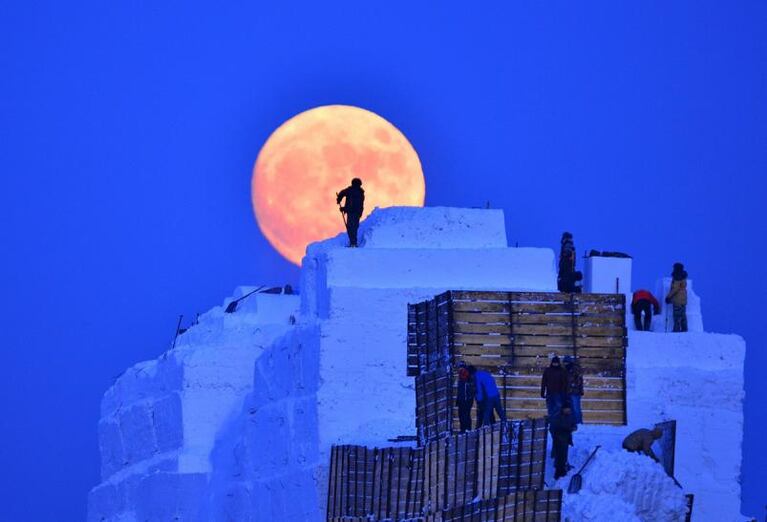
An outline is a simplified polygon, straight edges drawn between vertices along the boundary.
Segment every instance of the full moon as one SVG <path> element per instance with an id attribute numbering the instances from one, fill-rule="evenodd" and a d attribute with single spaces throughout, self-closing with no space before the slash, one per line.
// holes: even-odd
<path id="1" fill-rule="evenodd" d="M 357 107 L 342 105 L 320 106 L 296 115 L 276 129 L 259 152 L 253 171 L 252 184 L 252 203 L 259 227 L 270 242 L 285 258 L 299 265 L 309 243 L 331 237 L 345 230 L 342 217 L 336 204 L 336 193 L 349 185 L 353 177 L 362 179 L 366 197 L 363 219 L 376 207 L 401 206 L 422 206 L 425 198 L 425 183 L 420 161 L 412 145 L 396 127 L 378 115 Z"/>

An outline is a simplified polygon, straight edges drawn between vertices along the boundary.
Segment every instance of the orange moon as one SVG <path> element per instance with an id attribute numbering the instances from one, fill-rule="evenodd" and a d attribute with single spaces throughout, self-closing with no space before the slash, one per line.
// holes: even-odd
<path id="1" fill-rule="evenodd" d="M 253 170 L 252 185 L 252 203 L 259 227 L 269 241 L 285 258 L 299 266 L 309 243 L 337 235 L 345 230 L 336 200 L 336 193 L 349 185 L 352 177 L 362 178 L 366 198 L 363 219 L 376 207 L 403 206 L 423 206 L 425 195 L 425 183 L 420 161 L 412 145 L 396 127 L 375 113 L 357 107 L 342 105 L 330 105 L 319 107 L 300 113 L 284 123 L 273 132 L 260 151 Z"/>

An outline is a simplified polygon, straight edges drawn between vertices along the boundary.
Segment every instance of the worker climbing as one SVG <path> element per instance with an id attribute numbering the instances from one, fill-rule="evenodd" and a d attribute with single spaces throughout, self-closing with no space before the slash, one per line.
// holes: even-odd
<path id="1" fill-rule="evenodd" d="M 344 221 L 349 239 L 349 247 L 358 247 L 358 242 L 357 233 L 361 217 L 363 213 L 365 194 L 362 188 L 362 181 L 358 178 L 353 178 L 350 186 L 337 193 L 336 203 L 341 205 L 341 201 L 345 198 L 345 202 L 340 208 Z"/>
<path id="2" fill-rule="evenodd" d="M 641 289 L 634 292 L 632 297 L 631 310 L 634 317 L 636 330 L 641 331 L 651 331 L 652 315 L 660 315 L 660 304 L 651 292 L 645 289 Z"/>

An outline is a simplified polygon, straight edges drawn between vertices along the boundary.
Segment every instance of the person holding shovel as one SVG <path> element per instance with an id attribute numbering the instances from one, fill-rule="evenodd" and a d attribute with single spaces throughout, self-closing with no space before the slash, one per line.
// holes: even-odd
<path id="1" fill-rule="evenodd" d="M 342 215 L 344 215 L 344 220 L 349 238 L 349 247 L 357 248 L 357 233 L 361 217 L 363 212 L 365 195 L 362 186 L 362 181 L 358 178 L 353 178 L 350 186 L 337 193 L 337 204 L 341 205 L 341 201 L 345 198 L 345 203 L 340 208 Z"/>
<path id="2" fill-rule="evenodd" d="M 549 416 L 549 429 L 552 439 L 555 470 L 555 480 L 565 476 L 568 470 L 568 460 L 569 446 L 573 445 L 572 432 L 577 429 L 577 425 L 572 415 L 572 411 L 568 402 L 565 402 L 556 414 Z"/>

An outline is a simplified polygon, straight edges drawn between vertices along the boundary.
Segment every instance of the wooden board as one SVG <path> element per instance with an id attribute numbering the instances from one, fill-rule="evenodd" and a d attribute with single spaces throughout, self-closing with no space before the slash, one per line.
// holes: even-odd
<path id="1" fill-rule="evenodd" d="M 423 482 L 423 453 L 421 449 L 404 447 L 390 448 L 367 448 L 360 446 L 347 445 L 332 447 L 328 487 L 327 518 L 331 519 L 344 516 L 351 517 L 401 518 L 413 516 L 421 512 L 421 501 L 420 494 Z"/>
<path id="2" fill-rule="evenodd" d="M 546 422 L 542 419 L 499 423 L 468 432 L 442 438 L 429 442 L 424 448 L 425 477 L 424 484 L 424 513 L 432 513 L 462 505 L 475 499 L 492 499 L 523 488 L 542 489 L 544 484 L 545 463 L 547 444 Z"/>

